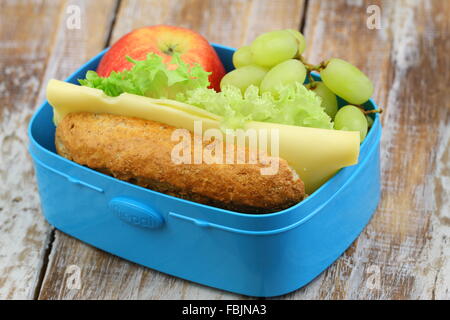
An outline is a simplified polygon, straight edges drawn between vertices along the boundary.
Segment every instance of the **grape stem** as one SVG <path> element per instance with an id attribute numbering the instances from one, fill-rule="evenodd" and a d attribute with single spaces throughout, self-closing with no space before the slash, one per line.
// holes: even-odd
<path id="1" fill-rule="evenodd" d="M 360 105 L 353 105 L 356 107 L 360 109 L 365 115 L 370 114 L 380 113 L 380 115 L 383 111 L 383 109 L 379 108 L 381 109 L 371 110 L 366 110 Z"/>
<path id="2" fill-rule="evenodd" d="M 311 64 L 305 60 L 305 58 L 301 55 L 300 54 L 299 60 L 304 64 L 306 68 L 309 72 L 316 71 L 320 72 L 321 71 L 326 68 L 327 64 L 328 66 L 329 61 L 322 61 L 319 65 L 315 65 Z"/>
<path id="3" fill-rule="evenodd" d="M 311 74 L 311 71 L 309 70 L 307 70 L 307 76 L 309 80 L 310 88 L 308 89 L 313 90 L 317 87 L 317 86 L 316 82 Z"/>
<path id="4" fill-rule="evenodd" d="M 371 110 L 364 110 L 363 113 L 366 114 L 371 114 L 380 113 L 380 115 L 383 111 L 383 109 L 379 108 L 381 109 Z"/>

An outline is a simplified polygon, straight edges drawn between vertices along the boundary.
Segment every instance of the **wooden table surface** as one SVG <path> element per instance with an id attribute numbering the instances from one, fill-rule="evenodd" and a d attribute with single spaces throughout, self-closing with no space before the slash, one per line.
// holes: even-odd
<path id="1" fill-rule="evenodd" d="M 292 28 L 303 30 L 307 40 L 306 56 L 314 63 L 335 56 L 351 61 L 367 73 L 375 85 L 374 99 L 383 108 L 382 169 L 382 199 L 372 220 L 352 246 L 329 268 L 308 285 L 280 299 L 450 299 L 450 88 L 450 0 L 444 0 L 339 0 L 182 0 L 148 1 L 120 0 L 82 1 L 0 0 L 0 292 L 0 299 L 242 299 L 248 298 L 184 281 L 131 263 L 86 245 L 52 228 L 43 218 L 31 160 L 27 152 L 27 125 L 37 106 L 45 100 L 45 87 L 49 78 L 64 79 L 91 57 L 134 28 L 161 23 L 193 28 L 214 42 L 236 47 L 247 44 L 260 33 L 273 29 Z M 367 28 L 367 21 L 375 17 L 378 8 L 368 6 L 377 4 L 381 14 L 381 28 Z M 73 270 L 80 270 L 80 286 L 70 285 Z M 73 16 L 79 13 L 79 26 Z"/>

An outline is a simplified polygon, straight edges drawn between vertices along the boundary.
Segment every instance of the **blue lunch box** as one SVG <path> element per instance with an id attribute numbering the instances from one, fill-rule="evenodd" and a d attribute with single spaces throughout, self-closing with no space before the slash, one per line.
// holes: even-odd
<path id="1" fill-rule="evenodd" d="M 53 113 L 52 108 L 46 101 L 34 115 L 29 125 L 30 153 L 33 158 L 43 213 L 48 222 L 58 229 L 88 244 L 128 260 L 171 275 L 209 286 L 245 295 L 264 297 L 283 295 L 306 285 L 338 258 L 353 242 L 369 221 L 376 208 L 380 198 L 380 168 L 379 151 L 381 128 L 379 114 L 374 114 L 374 123 L 361 147 L 358 164 L 341 170 L 304 201 L 290 208 L 276 213 L 257 215 L 238 213 L 184 200 L 140 187 L 108 176 L 63 158 L 56 153 L 54 143 L 55 127 L 52 121 Z M 105 50 L 92 59 L 66 80 L 75 84 L 89 70 L 95 70 Z M 235 49 L 219 45 L 213 45 L 227 70 L 233 69 L 231 57 Z M 377 109 L 372 99 L 364 105 L 368 109 Z"/>

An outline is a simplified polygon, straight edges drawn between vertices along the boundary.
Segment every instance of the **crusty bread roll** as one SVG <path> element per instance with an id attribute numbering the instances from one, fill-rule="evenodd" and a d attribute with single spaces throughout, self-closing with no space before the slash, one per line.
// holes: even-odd
<path id="1" fill-rule="evenodd" d="M 61 155 L 80 164 L 135 184 L 160 192 L 196 202 L 244 213 L 266 213 L 278 211 L 289 207 L 301 201 L 305 196 L 303 183 L 294 171 L 290 168 L 285 160 L 279 158 L 279 169 L 276 175 L 262 175 L 260 171 L 264 164 L 253 164 L 177 164 L 172 161 L 171 152 L 178 142 L 171 139 L 174 127 L 157 122 L 128 117 L 105 114 L 83 113 L 71 113 L 64 117 L 57 127 L 55 140 L 57 152 Z"/>

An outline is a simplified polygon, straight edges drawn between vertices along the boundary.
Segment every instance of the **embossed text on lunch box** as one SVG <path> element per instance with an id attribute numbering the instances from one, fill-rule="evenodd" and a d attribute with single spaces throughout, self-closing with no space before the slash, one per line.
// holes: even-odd
<path id="1" fill-rule="evenodd" d="M 158 228 L 163 224 L 163 220 L 161 216 L 148 207 L 139 203 L 139 202 L 126 198 L 115 198 L 109 202 L 109 206 L 118 216 L 121 220 L 127 223 L 137 226 L 145 228 Z"/>

